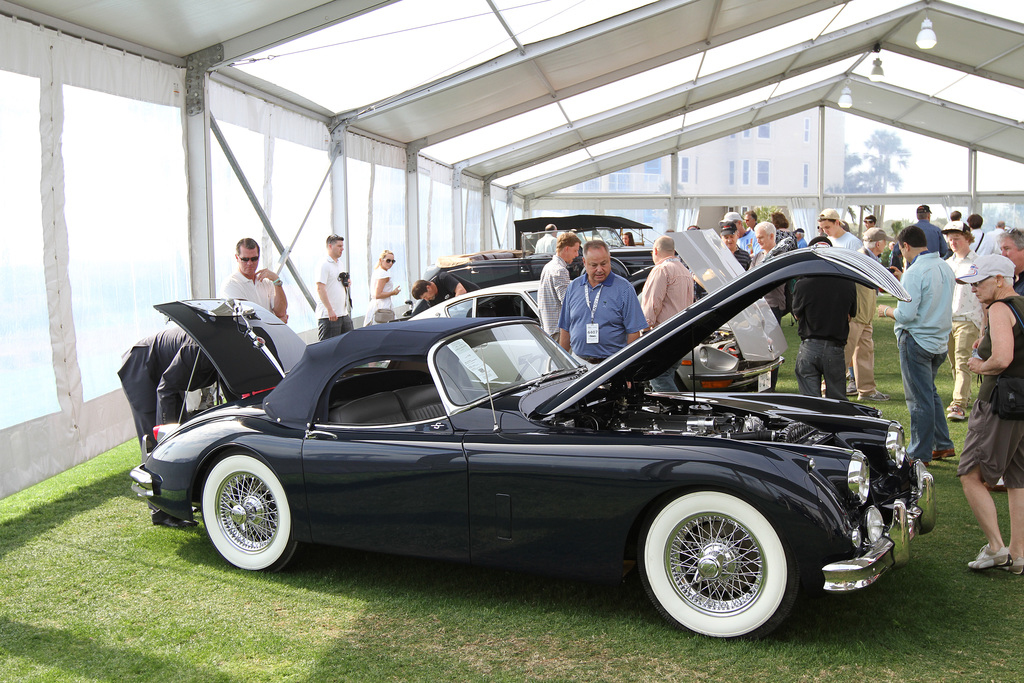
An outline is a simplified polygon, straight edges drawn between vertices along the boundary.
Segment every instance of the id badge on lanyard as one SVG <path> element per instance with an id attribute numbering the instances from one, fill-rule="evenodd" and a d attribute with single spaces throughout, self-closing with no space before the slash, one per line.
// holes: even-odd
<path id="1" fill-rule="evenodd" d="M 595 344 L 599 343 L 599 325 L 594 322 L 595 316 L 599 301 L 603 284 L 598 286 L 595 290 L 597 293 L 592 306 L 589 297 L 589 287 L 585 282 L 584 286 L 585 294 L 585 299 L 591 315 L 591 322 L 586 325 L 586 343 L 591 344 Z"/>

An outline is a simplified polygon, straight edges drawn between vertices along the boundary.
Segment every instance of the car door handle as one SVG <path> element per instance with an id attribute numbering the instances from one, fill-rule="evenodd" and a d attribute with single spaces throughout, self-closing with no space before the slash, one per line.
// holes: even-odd
<path id="1" fill-rule="evenodd" d="M 308 439 L 329 440 L 337 440 L 338 438 L 336 434 L 320 430 L 307 430 L 305 437 Z"/>

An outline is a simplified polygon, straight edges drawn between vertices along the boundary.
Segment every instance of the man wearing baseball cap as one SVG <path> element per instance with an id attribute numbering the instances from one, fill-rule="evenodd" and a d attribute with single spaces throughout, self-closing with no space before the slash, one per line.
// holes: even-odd
<path id="1" fill-rule="evenodd" d="M 803 248 L 807 246 L 807 242 L 805 238 L 805 232 L 803 228 L 796 228 L 794 231 L 794 235 L 797 240 L 797 248 Z"/>
<path id="2" fill-rule="evenodd" d="M 854 235 L 845 229 L 841 220 L 840 214 L 834 209 L 825 209 L 818 216 L 818 225 L 829 238 L 834 246 L 856 250 L 860 249 L 862 245 L 860 240 Z"/>
<path id="3" fill-rule="evenodd" d="M 952 313 L 952 331 L 948 353 L 954 381 L 952 400 L 947 409 L 947 420 L 960 422 L 966 420 L 966 412 L 971 404 L 971 382 L 973 375 L 968 366 L 975 343 L 979 338 L 984 316 L 982 305 L 968 283 L 957 284 L 954 290 Z M 970 246 L 974 240 L 971 228 L 960 221 L 952 221 L 942 231 L 953 253 L 945 260 L 955 273 L 964 271 L 979 258 Z"/>
<path id="4" fill-rule="evenodd" d="M 720 231 L 722 245 L 734 256 L 744 270 L 749 269 L 751 262 L 751 257 L 749 253 L 738 247 L 738 240 L 737 235 L 738 229 L 736 225 L 732 224 L 725 224 Z M 742 219 L 737 222 L 742 223 Z"/>
<path id="5" fill-rule="evenodd" d="M 916 210 L 918 220 L 915 225 L 924 231 L 927 241 L 927 249 L 925 253 L 932 252 L 938 253 L 943 260 L 949 256 L 950 251 L 939 228 L 930 222 L 931 212 L 929 205 L 921 204 Z M 893 248 L 891 264 L 902 271 L 904 262 L 900 251 L 901 247 L 898 242 Z"/>
<path id="6" fill-rule="evenodd" d="M 911 439 L 907 450 L 910 457 L 927 463 L 956 455 L 935 383 L 938 370 L 947 354 L 949 338 L 952 331 L 951 314 L 955 282 L 952 270 L 937 254 L 928 250 L 926 236 L 920 227 L 913 225 L 902 230 L 896 239 L 909 264 L 900 282 L 910 296 L 910 300 L 899 302 L 896 308 L 882 304 L 878 304 L 877 315 L 895 319 L 894 331 L 897 337 L 902 379 L 911 422 Z"/>

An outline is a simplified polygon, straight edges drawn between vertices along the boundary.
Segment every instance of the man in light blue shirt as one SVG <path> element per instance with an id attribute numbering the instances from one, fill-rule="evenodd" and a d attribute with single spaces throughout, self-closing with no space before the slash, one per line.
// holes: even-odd
<path id="1" fill-rule="evenodd" d="M 908 449 L 909 455 L 926 463 L 955 455 L 942 404 L 935 385 L 937 372 L 947 354 L 949 337 L 952 329 L 952 301 L 956 279 L 950 267 L 937 253 L 928 251 L 927 237 L 921 228 L 915 225 L 903 229 L 896 239 L 909 265 L 900 282 L 912 298 L 909 302 L 900 302 L 895 309 L 886 305 L 878 305 L 878 315 L 895 319 L 894 331 L 897 337 L 903 383 L 911 421 L 911 437 Z"/>
<path id="2" fill-rule="evenodd" d="M 634 288 L 628 281 L 612 272 L 610 254 L 607 244 L 600 240 L 590 240 L 583 246 L 585 274 L 572 281 L 567 289 L 558 322 L 560 345 L 588 363 L 597 363 L 638 338 L 640 331 L 648 326 Z"/>

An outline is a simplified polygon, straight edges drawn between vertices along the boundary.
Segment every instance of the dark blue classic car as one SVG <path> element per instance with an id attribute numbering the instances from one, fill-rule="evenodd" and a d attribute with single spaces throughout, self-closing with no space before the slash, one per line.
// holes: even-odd
<path id="1" fill-rule="evenodd" d="M 907 294 L 883 267 L 861 254 L 845 249 L 804 249 L 779 256 L 729 283 L 593 368 L 582 367 L 527 319 L 437 319 L 368 327 L 308 347 L 292 366 L 290 330 L 249 307 L 217 301 L 179 302 L 158 306 L 206 348 L 230 393 L 246 398 L 214 408 L 166 432 L 146 461 L 131 474 L 137 494 L 174 517 L 190 521 L 197 507 L 214 547 L 230 564 L 249 570 L 281 570 L 300 543 L 325 544 L 612 583 L 634 564 L 655 607 L 675 626 L 716 637 L 763 637 L 785 619 L 798 593 L 860 589 L 909 560 L 911 539 L 935 526 L 933 479 L 921 462 L 907 460 L 902 428 L 866 405 L 786 394 L 645 394 L 644 384 L 778 283 L 801 275 L 833 275 L 884 288 L 905 299 Z"/>

